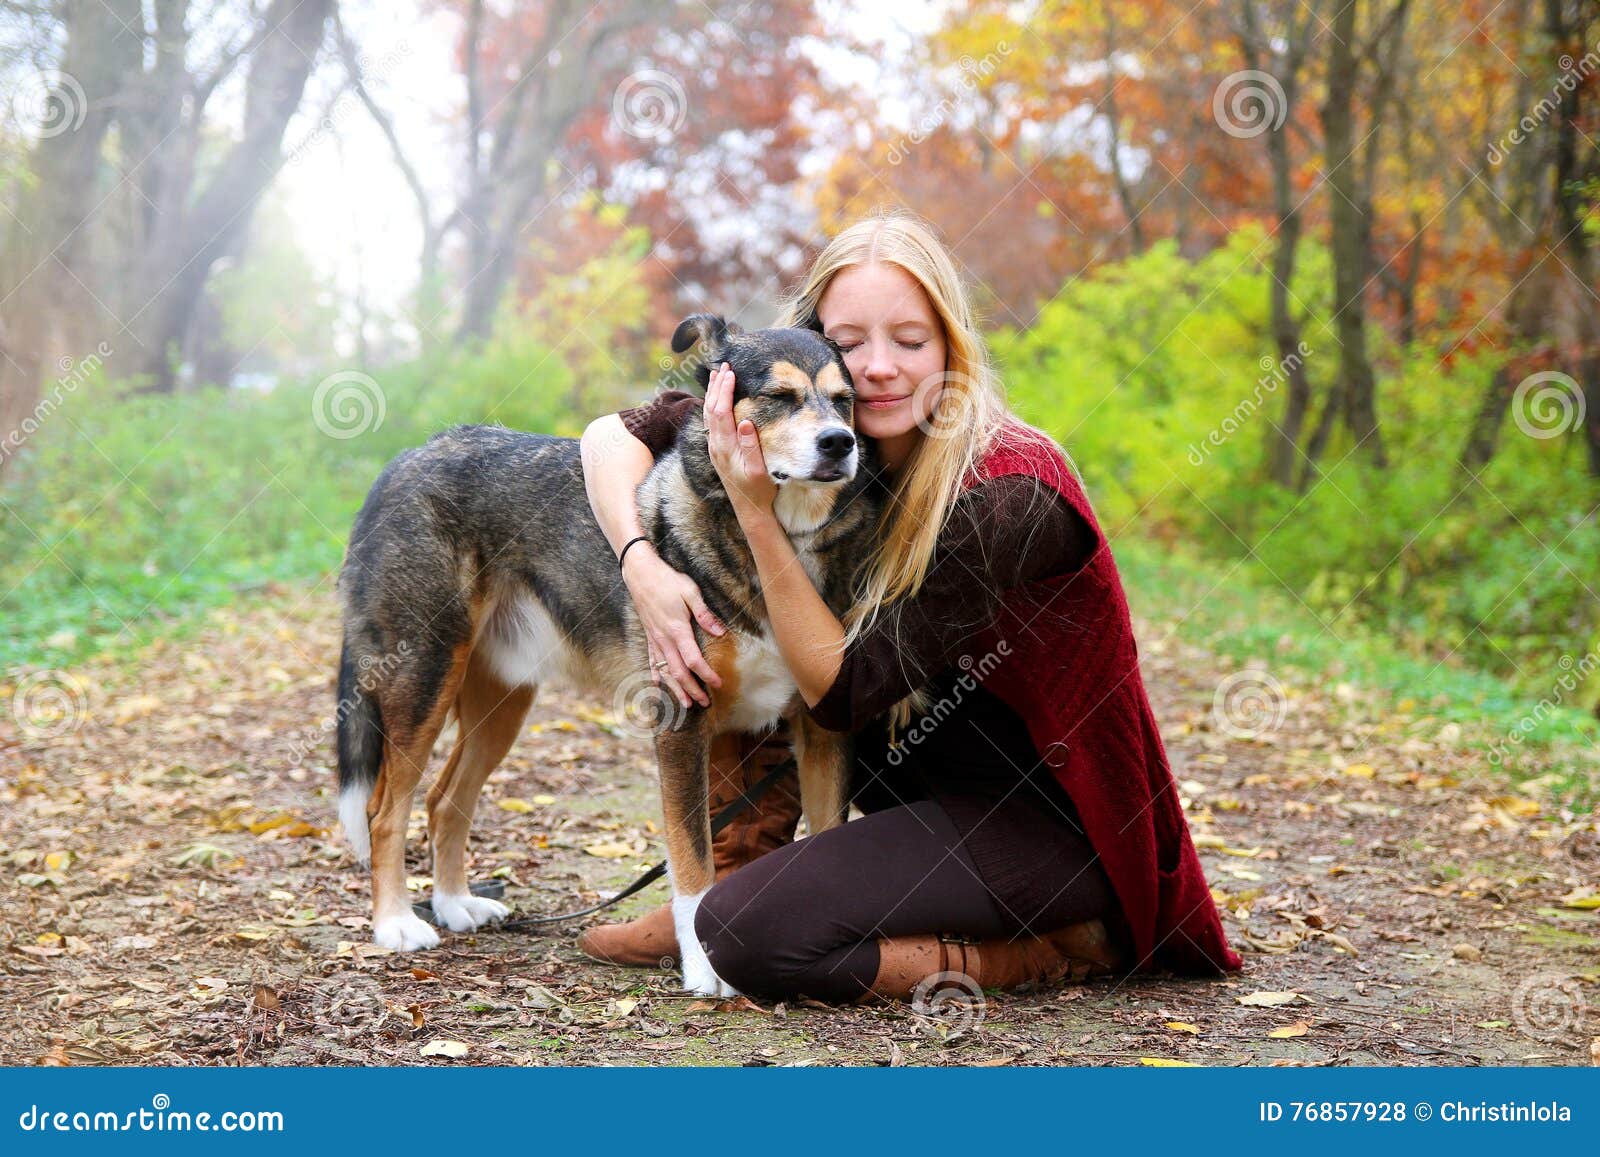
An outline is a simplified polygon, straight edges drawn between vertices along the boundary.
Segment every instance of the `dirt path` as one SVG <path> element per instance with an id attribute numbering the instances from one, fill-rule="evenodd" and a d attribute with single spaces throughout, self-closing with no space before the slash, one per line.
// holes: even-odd
<path id="1" fill-rule="evenodd" d="M 1207 871 L 1247 970 L 1229 982 L 1138 978 L 998 996 L 948 1022 L 898 1006 L 842 1010 L 810 1005 L 717 1007 L 681 995 L 672 972 L 597 967 L 575 953 L 572 928 L 544 937 L 447 934 L 441 950 L 404 959 L 369 947 L 366 883 L 334 831 L 327 731 L 338 627 L 329 586 L 273 591 L 246 613 L 217 615 L 194 637 L 160 644 L 129 661 L 0 685 L 0 698 L 22 707 L 0 715 L 0 864 L 6 865 L 0 967 L 7 1016 L 0 1032 L 0 1062 L 95 1064 L 1141 1064 L 1584 1064 L 1600 1040 L 1600 911 L 1580 906 L 1600 889 L 1600 838 L 1592 817 L 1565 816 L 1493 782 L 1453 725 L 1377 712 L 1353 688 L 1293 689 L 1272 727 L 1257 737 L 1219 732 L 1212 704 L 1224 672 L 1214 658 L 1141 623 L 1145 670 Z M 531 914 L 571 910 L 624 883 L 660 856 L 650 751 L 643 741 L 614 734 L 600 704 L 549 694 L 535 707 L 527 733 L 487 789 L 475 829 L 473 878 L 504 877 L 512 907 Z M 660 884 L 622 910 L 637 913 L 665 896 Z M 411 872 L 427 873 L 421 840 L 413 838 Z"/>

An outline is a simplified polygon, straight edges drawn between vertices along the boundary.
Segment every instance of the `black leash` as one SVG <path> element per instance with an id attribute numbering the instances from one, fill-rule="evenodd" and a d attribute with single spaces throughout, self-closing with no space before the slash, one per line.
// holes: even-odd
<path id="1" fill-rule="evenodd" d="M 635 894 L 666 874 L 668 864 L 664 861 L 655 865 L 624 890 L 599 904 L 577 911 L 554 916 L 524 917 L 493 926 L 485 930 L 500 931 L 518 931 L 579 918 L 600 912 Z M 741 793 L 736 800 L 714 817 L 711 828 L 713 838 L 739 816 L 753 806 L 782 775 L 796 769 L 796 762 L 791 756 L 774 767 L 755 784 Z M 504 892 L 504 881 L 495 880 L 471 885 L 470 890 L 473 895 L 499 898 Z M 412 909 L 421 919 L 434 923 L 431 904 L 415 904 Z"/>

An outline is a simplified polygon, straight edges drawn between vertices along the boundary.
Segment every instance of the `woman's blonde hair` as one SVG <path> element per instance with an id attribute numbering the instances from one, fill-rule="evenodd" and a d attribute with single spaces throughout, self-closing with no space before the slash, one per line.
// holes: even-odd
<path id="1" fill-rule="evenodd" d="M 823 330 L 817 306 L 835 275 L 847 269 L 875 264 L 895 266 L 910 275 L 922 288 L 942 326 L 946 344 L 943 388 L 933 412 L 919 423 L 924 433 L 895 482 L 876 534 L 877 545 L 860 570 L 855 602 L 844 620 L 846 646 L 875 623 L 888 604 L 917 595 L 928 573 L 938 535 L 963 487 L 963 479 L 976 468 L 996 440 L 1016 433 L 1049 437 L 1016 419 L 1011 413 L 974 315 L 969 291 L 948 249 L 927 222 L 907 210 L 879 210 L 841 231 L 821 251 L 800 288 L 784 300 L 775 326 Z M 904 727 L 910 711 L 904 702 L 894 711 L 894 725 Z"/>

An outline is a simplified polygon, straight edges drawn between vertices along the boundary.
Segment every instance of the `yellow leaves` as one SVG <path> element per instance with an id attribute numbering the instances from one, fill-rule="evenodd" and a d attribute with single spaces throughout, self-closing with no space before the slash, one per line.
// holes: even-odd
<path id="1" fill-rule="evenodd" d="M 1177 1032 L 1185 1033 L 1193 1035 L 1199 1035 L 1201 1031 L 1197 1026 L 1186 1022 L 1174 1021 L 1169 1021 L 1164 1024 L 1165 1028 Z"/>
<path id="2" fill-rule="evenodd" d="M 1569 893 L 1561 898 L 1561 903 L 1564 907 L 1581 910 L 1600 910 L 1600 894 L 1590 893 L 1584 894 L 1580 887 Z"/>
<path id="3" fill-rule="evenodd" d="M 335 956 L 359 960 L 392 954 L 394 950 L 367 942 L 361 942 L 339 941 L 336 947 Z"/>
<path id="4" fill-rule="evenodd" d="M 1201 1067 L 1192 1062 L 1184 1061 L 1175 1059 L 1158 1057 L 1139 1057 L 1141 1065 L 1152 1067 Z"/>
<path id="5" fill-rule="evenodd" d="M 1241 1005 L 1252 1007 L 1277 1007 L 1293 1003 L 1304 998 L 1299 994 L 1291 991 L 1258 991 L 1242 997 L 1236 997 L 1237 1002 Z"/>
<path id="6" fill-rule="evenodd" d="M 1375 768 L 1369 764 L 1363 763 L 1357 763 L 1346 766 L 1343 770 L 1343 774 L 1350 777 L 1369 779 L 1374 779 L 1377 773 Z"/>
<path id="7" fill-rule="evenodd" d="M 1288 1039 L 1302 1037 L 1308 1034 L 1311 1025 L 1304 1021 L 1298 1021 L 1290 1025 L 1273 1029 L 1267 1034 L 1270 1039 Z"/>
<path id="8" fill-rule="evenodd" d="M 1529 818 L 1539 815 L 1543 809 L 1539 803 L 1533 800 L 1513 795 L 1504 795 L 1491 798 L 1487 802 L 1488 806 L 1520 818 Z"/>
<path id="9" fill-rule="evenodd" d="M 200 842 L 189 846 L 172 859 L 173 864 L 181 867 L 193 865 L 203 868 L 210 869 L 217 867 L 218 861 L 233 854 L 226 849 L 210 843 Z"/>
<path id="10" fill-rule="evenodd" d="M 52 873 L 64 871 L 73 861 L 72 853 L 63 851 L 47 853 L 44 859 L 44 865 L 47 871 Z"/>
<path id="11" fill-rule="evenodd" d="M 117 700 L 112 713 L 114 722 L 120 725 L 145 717 L 163 706 L 163 702 L 160 698 L 150 695 L 140 695 Z"/>
<path id="12" fill-rule="evenodd" d="M 556 802 L 555 796 L 546 794 L 540 794 L 533 797 L 531 801 L 519 798 L 508 798 L 497 801 L 497 806 L 503 810 L 519 814 L 527 814 L 533 812 L 537 806 L 547 806 Z"/>
<path id="13" fill-rule="evenodd" d="M 600 858 L 619 859 L 642 854 L 646 848 L 642 840 L 630 842 L 618 840 L 598 842 L 584 846 L 583 852 Z"/>
<path id="14" fill-rule="evenodd" d="M 200 977 L 195 979 L 190 990 L 190 996 L 205 1003 L 214 1003 L 222 999 L 229 982 L 225 979 L 214 977 Z"/>
<path id="15" fill-rule="evenodd" d="M 267 839 L 280 839 L 318 837 L 326 834 L 328 829 L 316 826 L 285 813 L 281 813 L 268 819 L 250 823 L 247 828 L 254 834 Z"/>
<path id="16" fill-rule="evenodd" d="M 441 1039 L 435 1039 L 424 1044 L 419 1051 L 423 1057 L 433 1057 L 437 1056 L 453 1059 L 458 1059 L 467 1055 L 470 1047 L 466 1044 L 458 1041 Z"/>

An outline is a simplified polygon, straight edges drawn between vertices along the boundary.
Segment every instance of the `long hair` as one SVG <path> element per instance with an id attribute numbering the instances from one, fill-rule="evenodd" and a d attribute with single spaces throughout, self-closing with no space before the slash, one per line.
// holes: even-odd
<path id="1" fill-rule="evenodd" d="M 844 229 L 823 248 L 798 290 L 784 299 L 775 326 L 823 330 L 816 308 L 833 278 L 843 270 L 876 263 L 901 268 L 923 288 L 941 325 L 947 349 L 941 391 L 933 412 L 918 421 L 923 434 L 896 479 L 878 527 L 875 546 L 858 573 L 854 603 L 844 619 L 846 646 L 875 624 L 889 605 L 918 594 L 927 576 L 938 537 L 969 473 L 976 473 L 986 453 L 1001 440 L 1038 437 L 1054 445 L 1049 436 L 1012 416 L 975 317 L 968 287 L 946 246 L 927 222 L 909 211 L 894 209 L 875 212 Z M 909 722 L 911 700 L 897 704 L 891 716 L 892 733 Z"/>

